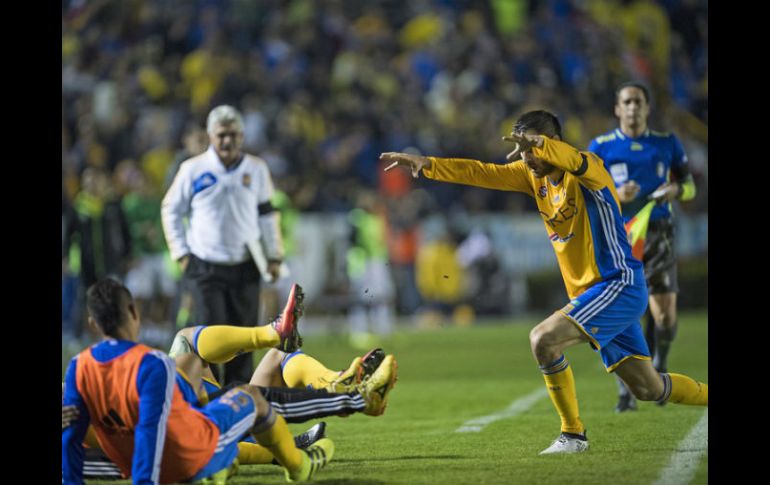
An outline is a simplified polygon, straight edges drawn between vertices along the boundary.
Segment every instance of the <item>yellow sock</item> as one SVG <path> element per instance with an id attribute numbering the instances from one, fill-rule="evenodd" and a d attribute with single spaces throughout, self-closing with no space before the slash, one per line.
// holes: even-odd
<path id="1" fill-rule="evenodd" d="M 303 388 L 310 385 L 314 388 L 319 389 L 323 388 L 334 379 L 339 376 L 339 372 L 330 370 L 314 358 L 302 353 L 295 353 L 290 355 L 284 362 L 282 368 L 283 378 L 289 388 Z"/>
<path id="2" fill-rule="evenodd" d="M 242 327 L 223 325 L 206 326 L 200 331 L 194 344 L 198 355 L 204 360 L 211 363 L 220 364 L 228 362 L 238 355 L 259 349 L 273 347 L 279 344 L 280 338 L 277 333 L 270 325 L 254 327 Z"/>
<path id="3" fill-rule="evenodd" d="M 252 434 L 259 444 L 267 448 L 281 465 L 291 472 L 300 469 L 303 463 L 302 456 L 302 452 L 296 447 L 293 436 L 292 436 L 284 418 L 270 408 L 268 415 L 263 419 L 255 424 Z"/>
<path id="4" fill-rule="evenodd" d="M 268 449 L 261 445 L 248 442 L 238 442 L 238 460 L 240 465 L 257 464 L 270 464 L 274 458 L 272 453 Z"/>
<path id="5" fill-rule="evenodd" d="M 579 414 L 575 383 L 572 370 L 564 355 L 552 363 L 545 366 L 540 366 L 551 400 L 560 416 L 561 420 L 561 431 L 570 433 L 581 434 L 585 431 L 585 427 L 580 419 Z"/>
<path id="6" fill-rule="evenodd" d="M 672 403 L 680 404 L 704 406 L 708 406 L 708 385 L 681 374 L 671 373 L 667 374 L 662 374 L 664 381 L 664 388 L 667 375 L 670 381 L 670 389 L 667 389 L 669 396 L 662 399 Z"/>

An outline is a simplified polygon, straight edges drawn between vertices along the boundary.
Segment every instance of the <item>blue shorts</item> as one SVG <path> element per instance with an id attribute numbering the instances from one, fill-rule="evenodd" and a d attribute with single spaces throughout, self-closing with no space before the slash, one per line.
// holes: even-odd
<path id="1" fill-rule="evenodd" d="M 219 428 L 220 434 L 214 454 L 210 460 L 190 481 L 194 482 L 210 476 L 217 472 L 230 466 L 238 455 L 238 442 L 254 426 L 256 417 L 256 409 L 252 396 L 243 390 L 235 388 L 229 391 L 205 406 L 200 411 Z"/>
<path id="2" fill-rule="evenodd" d="M 640 319 L 646 310 L 648 303 L 648 292 L 645 284 L 628 285 L 623 283 L 617 278 L 600 282 L 572 300 L 560 311 L 579 327 L 589 339 L 591 346 L 600 353 L 608 372 L 614 371 L 619 364 L 630 357 L 649 361 L 650 353 L 641 328 Z"/>

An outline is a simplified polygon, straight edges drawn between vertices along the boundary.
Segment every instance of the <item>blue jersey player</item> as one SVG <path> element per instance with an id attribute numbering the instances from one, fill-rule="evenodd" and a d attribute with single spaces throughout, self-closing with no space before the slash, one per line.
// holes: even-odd
<path id="1" fill-rule="evenodd" d="M 669 349 L 676 334 L 677 324 L 676 300 L 678 290 L 671 203 L 674 199 L 689 200 L 695 196 L 695 187 L 682 145 L 674 134 L 651 131 L 646 123 L 650 112 L 650 96 L 646 87 L 638 83 L 624 83 L 616 92 L 615 114 L 619 120 L 619 127 L 594 139 L 588 149 L 598 155 L 605 163 L 616 186 L 625 223 L 632 218 L 651 200 L 658 201 L 651 212 L 647 238 L 644 244 L 644 271 L 649 293 L 649 309 L 654 325 L 654 334 L 648 327 L 649 343 L 653 356 L 653 366 L 660 372 L 666 372 Z M 620 397 L 616 408 L 617 412 L 636 409 L 635 398 L 618 379 Z"/>

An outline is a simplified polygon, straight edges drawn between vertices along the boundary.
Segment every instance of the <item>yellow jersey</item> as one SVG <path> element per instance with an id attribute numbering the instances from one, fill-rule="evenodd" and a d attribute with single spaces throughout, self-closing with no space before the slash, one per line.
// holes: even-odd
<path id="1" fill-rule="evenodd" d="M 618 277 L 625 285 L 645 285 L 642 264 L 632 256 L 621 214 L 619 201 L 613 180 L 600 158 L 591 152 L 581 152 L 569 144 L 543 136 L 543 148 L 532 148 L 533 154 L 565 172 L 561 181 L 556 185 L 547 177 L 536 177 L 522 160 L 502 165 L 465 159 L 428 157 L 432 163 L 430 168 L 423 169 L 423 173 L 431 179 L 499 190 L 523 192 L 534 198 L 555 252 L 568 295 L 573 299 L 598 282 Z"/>

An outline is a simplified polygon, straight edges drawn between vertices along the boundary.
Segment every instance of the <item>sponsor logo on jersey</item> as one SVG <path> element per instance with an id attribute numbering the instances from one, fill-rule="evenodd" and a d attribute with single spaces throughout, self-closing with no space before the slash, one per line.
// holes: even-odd
<path id="1" fill-rule="evenodd" d="M 544 185 L 540 187 L 538 191 L 538 195 L 542 198 L 544 198 L 547 194 L 547 189 Z"/>
<path id="2" fill-rule="evenodd" d="M 565 243 L 571 239 L 575 236 L 574 232 L 570 232 L 568 235 L 563 238 L 561 238 L 558 234 L 554 232 L 549 237 L 551 241 Z"/>
<path id="3" fill-rule="evenodd" d="M 595 335 L 597 332 L 598 334 L 599 328 L 597 327 L 592 327 L 591 329 L 591 333 Z"/>
<path id="4" fill-rule="evenodd" d="M 644 147 L 640 144 L 637 142 L 632 142 L 630 146 L 631 151 L 642 151 Z"/>
<path id="5" fill-rule="evenodd" d="M 565 203 L 559 208 L 555 212 L 552 216 L 542 211 L 539 212 L 548 225 L 549 227 L 554 228 L 575 217 L 578 211 L 574 197 L 566 198 Z"/>
<path id="6" fill-rule="evenodd" d="M 193 181 L 193 195 L 206 189 L 216 184 L 217 180 L 216 176 L 210 172 L 205 172 Z"/>

